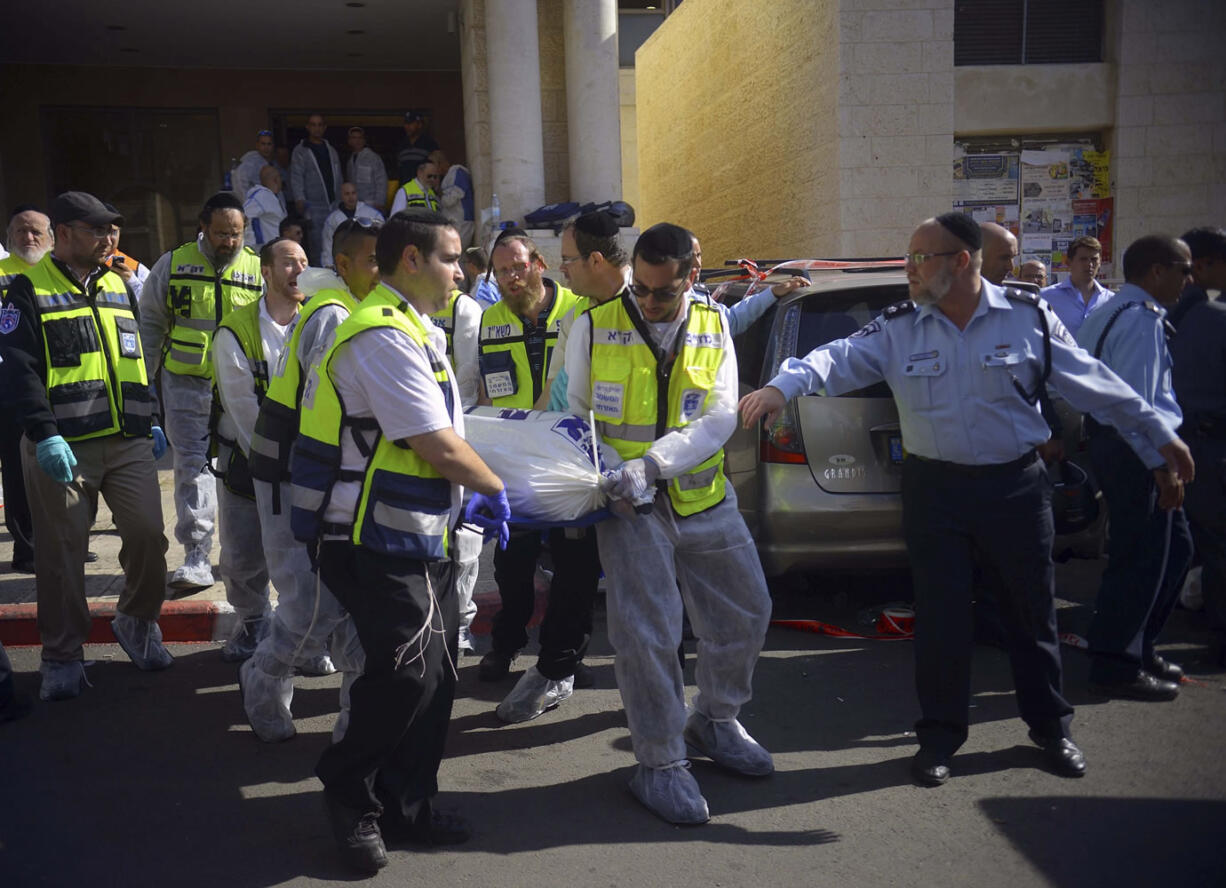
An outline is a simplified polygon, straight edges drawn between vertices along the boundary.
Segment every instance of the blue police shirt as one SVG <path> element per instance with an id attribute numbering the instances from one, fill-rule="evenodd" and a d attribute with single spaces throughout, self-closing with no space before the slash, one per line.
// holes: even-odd
<path id="1" fill-rule="evenodd" d="M 1078 343 L 1093 354 L 1099 338 L 1116 312 L 1130 304 L 1137 303 L 1140 307 L 1123 310 L 1112 324 L 1103 345 L 1101 360 L 1157 411 L 1167 426 L 1175 430 L 1182 424 L 1182 413 L 1174 395 L 1171 370 L 1172 362 L 1165 335 L 1165 312 L 1146 291 L 1133 284 L 1125 284 L 1117 293 L 1109 307 L 1088 317 L 1078 334 Z M 1165 464 L 1165 460 L 1145 438 L 1120 429 L 1121 433 L 1147 467 L 1156 468 Z M 1089 411 L 1100 422 L 1111 422 L 1092 407 Z"/>
<path id="2" fill-rule="evenodd" d="M 1114 294 L 1096 280 L 1093 281 L 1094 293 L 1088 303 L 1083 300 L 1082 295 L 1069 281 L 1066 280 L 1042 289 L 1039 295 L 1046 300 L 1069 332 L 1076 336 L 1086 317 L 1093 311 L 1111 300 Z"/>
<path id="3" fill-rule="evenodd" d="M 769 286 L 742 299 L 734 305 L 728 306 L 713 299 L 708 289 L 704 285 L 698 284 L 690 291 L 689 296 L 696 301 L 704 302 L 720 311 L 726 318 L 731 335 L 735 338 L 747 330 L 769 310 L 777 299 Z"/>
<path id="4" fill-rule="evenodd" d="M 1012 384 L 1015 377 L 1028 392 L 1035 388 L 1043 372 L 1043 333 L 1035 306 L 1006 298 L 1003 289 L 983 280 L 979 304 L 965 330 L 960 330 L 934 304 L 888 319 L 883 314 L 850 337 L 825 344 L 802 358 L 789 358 L 771 383 L 789 399 L 823 389 L 834 396 L 885 380 L 894 392 L 905 448 L 917 456 L 969 465 L 997 464 L 1016 460 L 1052 435 L 1037 405 L 1027 403 Z M 1108 368 L 1078 347 L 1055 315 L 1044 306 L 1051 335 L 1052 368 L 1048 384 L 1077 409 L 1096 412 L 1113 425 L 1140 429 L 1154 448 L 1175 439 L 1174 429 Z"/>

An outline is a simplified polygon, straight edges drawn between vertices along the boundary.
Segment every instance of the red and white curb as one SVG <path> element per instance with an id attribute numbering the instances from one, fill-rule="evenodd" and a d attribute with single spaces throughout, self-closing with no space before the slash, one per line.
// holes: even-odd
<path id="1" fill-rule="evenodd" d="M 165 642 L 223 642 L 230 637 L 239 618 L 233 607 L 224 601 L 201 601 L 179 600 L 164 602 L 158 622 Z M 33 603 L 0 605 L 0 643 L 13 647 L 41 645 L 37 624 L 37 605 Z M 92 626 L 85 643 L 102 644 L 116 643 L 109 625 L 116 613 L 116 602 L 90 601 L 89 606 Z M 475 595 L 479 610 L 471 628 L 473 634 L 484 635 L 490 632 L 492 615 L 500 608 L 500 601 L 497 589 Z M 538 588 L 535 612 L 530 625 L 538 625 L 542 617 L 547 599 L 547 591 Z"/>

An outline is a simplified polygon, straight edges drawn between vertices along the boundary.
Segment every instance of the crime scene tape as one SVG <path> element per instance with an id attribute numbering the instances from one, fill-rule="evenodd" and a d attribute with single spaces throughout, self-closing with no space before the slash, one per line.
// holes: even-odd
<path id="1" fill-rule="evenodd" d="M 858 633 L 833 624 L 815 620 L 772 620 L 771 625 L 835 637 L 855 638 L 872 640 L 893 641 L 909 640 L 913 637 L 914 611 L 908 608 L 885 608 L 878 616 L 875 627 L 877 632 L 873 634 Z"/>

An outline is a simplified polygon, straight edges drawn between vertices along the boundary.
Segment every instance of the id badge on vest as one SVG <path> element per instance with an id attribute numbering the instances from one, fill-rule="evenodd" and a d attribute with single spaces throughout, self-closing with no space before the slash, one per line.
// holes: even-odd
<path id="1" fill-rule="evenodd" d="M 518 391 L 518 379 L 513 354 L 509 351 L 498 351 L 480 354 L 479 363 L 486 394 L 492 400 L 516 395 Z"/>

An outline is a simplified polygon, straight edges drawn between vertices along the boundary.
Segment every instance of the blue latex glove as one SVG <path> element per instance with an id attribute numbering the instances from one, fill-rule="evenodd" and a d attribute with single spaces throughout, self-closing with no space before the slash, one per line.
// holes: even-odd
<path id="1" fill-rule="evenodd" d="M 37 443 L 36 456 L 39 466 L 54 480 L 64 483 L 72 482 L 74 475 L 73 469 L 76 465 L 77 461 L 69 445 L 62 436 L 54 435 Z"/>
<path id="2" fill-rule="evenodd" d="M 505 488 L 492 497 L 474 491 L 465 510 L 465 522 L 473 524 L 483 529 L 486 541 L 497 538 L 501 549 L 505 550 L 509 539 L 509 529 L 507 522 L 511 515 Z"/>
<path id="3" fill-rule="evenodd" d="M 151 430 L 153 441 L 153 455 L 155 460 L 160 460 L 165 453 L 168 447 L 168 442 L 164 432 L 161 427 L 157 425 L 153 425 Z"/>

